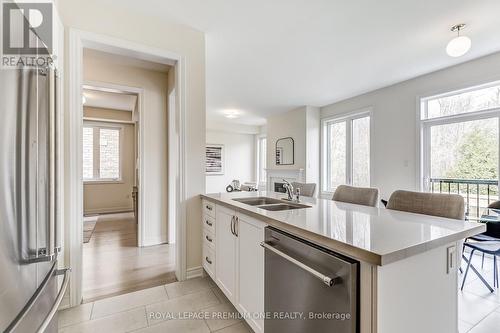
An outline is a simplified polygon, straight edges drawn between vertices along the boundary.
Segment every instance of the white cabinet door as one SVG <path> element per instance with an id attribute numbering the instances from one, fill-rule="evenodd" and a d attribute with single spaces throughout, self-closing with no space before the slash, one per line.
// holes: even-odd
<path id="1" fill-rule="evenodd" d="M 233 219 L 235 212 L 221 206 L 217 205 L 216 212 L 216 257 L 215 274 L 216 282 L 220 288 L 226 295 L 230 301 L 235 302 L 236 300 L 236 262 L 237 238 L 233 233 L 232 229 Z"/>
<path id="2" fill-rule="evenodd" d="M 248 314 L 247 321 L 255 332 L 264 332 L 264 321 L 255 316 L 264 313 L 264 249 L 259 245 L 264 239 L 264 223 L 241 214 L 238 217 L 237 229 L 238 233 L 238 249 L 237 253 L 238 257 L 238 298 L 237 307 L 242 312 Z"/>

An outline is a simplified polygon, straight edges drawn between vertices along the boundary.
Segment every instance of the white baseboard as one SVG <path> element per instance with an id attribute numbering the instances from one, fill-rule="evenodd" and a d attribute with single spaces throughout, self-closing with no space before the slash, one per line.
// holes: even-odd
<path id="1" fill-rule="evenodd" d="M 84 211 L 84 215 L 101 214 L 119 213 L 124 212 L 133 212 L 133 207 L 113 207 L 111 208 L 107 208 L 89 209 L 85 209 Z"/>
<path id="2" fill-rule="evenodd" d="M 143 247 L 152 246 L 157 245 L 164 244 L 168 243 L 168 239 L 166 234 L 161 235 L 156 237 L 151 237 L 144 239 L 142 246 Z"/>
<path id="3" fill-rule="evenodd" d="M 189 268 L 187 269 L 186 274 L 186 279 L 191 279 L 201 277 L 205 276 L 204 275 L 204 271 L 202 266 L 197 266 L 199 267 Z"/>

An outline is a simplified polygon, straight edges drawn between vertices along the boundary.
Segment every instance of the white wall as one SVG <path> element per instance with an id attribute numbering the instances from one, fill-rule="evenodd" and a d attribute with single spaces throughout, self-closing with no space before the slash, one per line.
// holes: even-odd
<path id="1" fill-rule="evenodd" d="M 306 165 L 306 132 L 305 128 L 306 120 L 306 116 L 303 107 L 286 112 L 274 115 L 267 118 L 267 169 L 281 169 L 285 170 L 298 169 L 305 169 Z M 294 141 L 294 165 L 276 165 L 275 150 L 276 142 L 279 138 L 292 137 Z"/>
<path id="2" fill-rule="evenodd" d="M 223 144 L 225 152 L 225 171 L 223 175 L 206 175 L 206 193 L 225 192 L 226 187 L 232 180 L 237 179 L 242 183 L 248 181 L 256 181 L 256 143 L 254 134 L 246 134 L 215 131 L 206 131 L 206 140 L 207 144 Z"/>
<path id="3" fill-rule="evenodd" d="M 320 118 L 320 111 L 318 107 L 304 106 L 287 112 L 274 115 L 267 118 L 267 125 L 260 130 L 267 132 L 267 168 L 272 169 L 282 169 L 286 170 L 297 169 L 304 169 L 306 178 L 305 182 L 319 184 L 319 162 Z M 284 137 L 292 137 L 294 140 L 294 165 L 276 165 L 275 158 L 275 151 L 276 141 Z"/>
<path id="4" fill-rule="evenodd" d="M 373 140 L 371 144 L 374 160 L 370 162 L 373 169 L 372 186 L 378 187 L 381 191 L 381 197 L 387 199 L 394 190 L 400 189 L 419 190 L 417 179 L 418 168 L 417 153 L 417 109 L 419 97 L 427 96 L 494 81 L 500 80 L 500 52 L 492 55 L 481 58 L 442 70 L 336 103 L 321 108 L 321 116 L 325 117 L 348 112 L 367 107 L 373 107 Z"/>
<path id="5" fill-rule="evenodd" d="M 177 53 L 184 59 L 185 69 L 185 80 L 183 88 L 187 99 L 181 102 L 185 104 L 185 127 L 186 149 L 185 153 L 186 169 L 186 182 L 185 194 L 187 198 L 182 204 L 186 212 L 186 235 L 187 269 L 201 267 L 201 201 L 199 194 L 205 192 L 204 156 L 205 144 L 205 39 L 204 33 L 182 25 L 170 23 L 163 19 L 144 15 L 140 13 L 131 11 L 121 6 L 96 0 L 65 0 L 56 2 L 66 30 L 66 48 L 69 44 L 69 29 L 77 29 L 118 38 L 164 50 Z M 68 57 L 68 49 L 66 49 L 65 64 L 71 61 Z M 69 163 L 66 159 L 65 167 L 68 171 Z M 68 138 L 71 133 L 66 132 L 66 143 Z M 71 223 L 67 215 L 65 223 Z M 70 99 L 66 95 L 65 102 Z M 64 183 L 69 184 L 68 179 Z M 66 205 L 70 203 L 68 198 Z M 162 204 L 167 205 L 166 200 Z M 65 110 L 69 109 L 67 104 Z"/>
<path id="6" fill-rule="evenodd" d="M 306 117 L 305 127 L 306 135 L 306 182 L 319 184 L 320 176 L 320 108 L 307 106 L 305 111 L 306 113 L 305 117 Z M 316 188 L 316 194 L 318 191 Z"/>

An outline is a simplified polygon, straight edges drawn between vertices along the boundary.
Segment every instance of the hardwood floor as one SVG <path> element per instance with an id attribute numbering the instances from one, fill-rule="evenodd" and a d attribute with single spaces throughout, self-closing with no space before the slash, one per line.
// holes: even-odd
<path id="1" fill-rule="evenodd" d="M 175 267 L 175 245 L 165 244 L 142 248 L 136 247 L 137 227 L 132 213 L 105 215 L 99 216 L 93 235 L 88 243 L 83 244 L 83 298 L 85 303 L 108 297 L 157 286 L 176 281 L 174 273 Z"/>

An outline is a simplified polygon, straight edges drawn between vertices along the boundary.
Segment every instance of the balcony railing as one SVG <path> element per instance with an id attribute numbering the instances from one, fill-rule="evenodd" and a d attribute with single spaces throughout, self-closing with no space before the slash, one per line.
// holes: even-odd
<path id="1" fill-rule="evenodd" d="M 430 190 L 434 193 L 454 193 L 463 196 L 465 201 L 466 217 L 469 220 L 478 220 L 484 211 L 490 203 L 499 199 L 498 182 L 500 181 L 493 179 L 462 179 L 440 178 L 430 178 Z"/>

